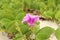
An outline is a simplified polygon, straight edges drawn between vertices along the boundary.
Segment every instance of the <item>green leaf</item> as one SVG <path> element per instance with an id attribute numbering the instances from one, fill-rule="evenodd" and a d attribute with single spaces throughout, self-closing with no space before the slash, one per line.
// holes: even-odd
<path id="1" fill-rule="evenodd" d="M 17 30 L 16 31 L 16 26 L 15 21 L 11 21 L 8 25 L 6 31 L 9 32 L 16 32 Z"/>
<path id="2" fill-rule="evenodd" d="M 21 40 L 22 38 L 21 34 L 19 32 L 14 36 L 16 37 L 12 40 Z"/>
<path id="3" fill-rule="evenodd" d="M 34 33 L 36 34 L 38 30 L 39 32 L 40 28 L 40 23 L 38 22 L 39 23 L 35 23 L 33 29 Z"/>
<path id="4" fill-rule="evenodd" d="M 44 17 L 48 18 L 53 19 L 54 15 L 53 11 L 51 10 L 47 10 L 49 11 L 45 11 L 43 14 Z"/>
<path id="5" fill-rule="evenodd" d="M 16 19 L 15 18 L 14 15 L 13 15 L 5 10 L 0 10 L 0 19 L 5 18 L 12 20 Z M 11 12 L 11 11 L 10 10 L 10 12 Z"/>
<path id="6" fill-rule="evenodd" d="M 59 11 L 57 11 L 56 15 L 55 13 L 55 17 L 60 23 L 60 9 Z"/>
<path id="7" fill-rule="evenodd" d="M 27 23 L 23 23 L 25 24 L 20 25 L 20 29 L 23 34 L 25 34 L 30 31 L 29 28 L 28 24 Z"/>
<path id="8" fill-rule="evenodd" d="M 25 12 L 19 12 L 21 13 L 17 14 L 16 19 L 22 21 L 25 15 Z"/>
<path id="9" fill-rule="evenodd" d="M 60 26 L 55 32 L 56 38 L 59 40 L 60 40 Z"/>
<path id="10" fill-rule="evenodd" d="M 45 27 L 39 30 L 37 35 L 36 36 L 37 39 L 44 40 L 49 38 L 52 33 L 53 33 L 54 29 L 53 29 L 49 27 Z"/>
<path id="11" fill-rule="evenodd" d="M 8 25 L 8 24 L 12 21 L 6 18 L 2 18 L 0 21 L 0 22 L 3 26 L 1 27 L 6 29 Z"/>

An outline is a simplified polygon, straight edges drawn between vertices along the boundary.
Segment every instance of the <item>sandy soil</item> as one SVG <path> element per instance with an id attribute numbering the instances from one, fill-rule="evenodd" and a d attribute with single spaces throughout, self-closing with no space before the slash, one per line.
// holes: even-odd
<path id="1" fill-rule="evenodd" d="M 12 40 L 8 38 L 6 33 L 2 32 L 0 32 L 0 40 Z"/>

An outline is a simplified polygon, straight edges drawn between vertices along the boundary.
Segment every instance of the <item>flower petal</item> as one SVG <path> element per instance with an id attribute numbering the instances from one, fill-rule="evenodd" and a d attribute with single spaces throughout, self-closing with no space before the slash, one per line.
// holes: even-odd
<path id="1" fill-rule="evenodd" d="M 23 18 L 22 23 L 25 22 L 27 22 L 29 18 L 29 14 L 25 14 L 27 15 Z"/>
<path id="2" fill-rule="evenodd" d="M 38 22 L 39 20 L 39 16 L 36 16 L 35 18 L 35 22 Z"/>

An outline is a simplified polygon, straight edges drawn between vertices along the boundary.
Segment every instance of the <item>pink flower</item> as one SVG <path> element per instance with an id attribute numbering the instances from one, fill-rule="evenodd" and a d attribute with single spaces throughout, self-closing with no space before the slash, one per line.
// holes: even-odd
<path id="1" fill-rule="evenodd" d="M 38 15 L 34 15 L 34 16 L 28 13 L 29 14 L 25 14 L 27 15 L 23 18 L 22 23 L 27 22 L 29 26 L 34 26 L 34 23 L 39 21 L 39 16 Z"/>

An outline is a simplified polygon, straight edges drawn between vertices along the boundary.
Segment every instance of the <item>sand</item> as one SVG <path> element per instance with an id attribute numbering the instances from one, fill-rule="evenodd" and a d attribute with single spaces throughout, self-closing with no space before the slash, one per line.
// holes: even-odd
<path id="1" fill-rule="evenodd" d="M 0 40 L 12 40 L 8 38 L 6 33 L 4 32 L 0 32 Z"/>

